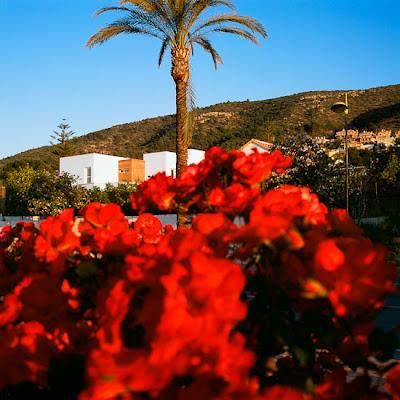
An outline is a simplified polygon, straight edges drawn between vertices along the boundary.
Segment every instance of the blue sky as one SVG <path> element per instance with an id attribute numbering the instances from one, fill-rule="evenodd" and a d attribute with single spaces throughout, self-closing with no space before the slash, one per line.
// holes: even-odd
<path id="1" fill-rule="evenodd" d="M 31 148 L 47 144 L 51 133 L 62 118 L 67 118 L 78 135 L 118 124 L 174 112 L 174 86 L 169 74 L 168 61 L 159 70 L 156 64 L 159 48 L 156 40 L 131 36 L 117 38 L 100 47 L 90 50 L 84 46 L 88 37 L 109 20 L 106 16 L 94 18 L 93 13 L 100 7 L 117 4 L 115 0 L 0 0 L 0 158 Z M 257 47 L 248 42 L 232 37 L 214 36 L 214 42 L 226 63 L 216 73 L 208 56 L 197 50 L 192 65 L 198 105 L 202 106 L 229 100 L 266 99 L 308 90 L 365 88 L 400 83 L 400 0 L 236 0 L 238 12 L 258 18 L 265 24 L 271 38 Z"/>

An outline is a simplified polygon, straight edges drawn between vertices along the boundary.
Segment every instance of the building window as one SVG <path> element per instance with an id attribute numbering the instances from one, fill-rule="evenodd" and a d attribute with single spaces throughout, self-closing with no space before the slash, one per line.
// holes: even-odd
<path id="1" fill-rule="evenodd" d="M 84 180 L 85 184 L 91 184 L 92 182 L 92 168 L 90 167 L 85 167 L 84 172 Z"/>

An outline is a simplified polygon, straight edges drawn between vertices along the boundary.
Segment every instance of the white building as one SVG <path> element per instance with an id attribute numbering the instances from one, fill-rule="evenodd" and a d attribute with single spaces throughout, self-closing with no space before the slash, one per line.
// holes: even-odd
<path id="1" fill-rule="evenodd" d="M 260 153 L 270 152 L 273 148 L 273 144 L 263 141 L 256 139 L 251 139 L 251 140 L 241 147 L 240 150 L 246 154 L 246 155 L 250 155 L 251 154 L 256 150 Z"/>
<path id="2" fill-rule="evenodd" d="M 165 152 L 160 152 L 144 154 L 143 158 L 145 162 L 145 180 L 155 175 L 160 172 L 165 172 L 167 176 L 176 176 L 176 153 L 172 152 L 164 151 Z M 203 160 L 205 152 L 200 150 L 192 149 L 188 149 L 188 165 L 192 164 L 196 164 Z"/>
<path id="3" fill-rule="evenodd" d="M 377 144 L 381 144 L 387 147 L 390 147 L 395 145 L 396 138 L 394 137 L 378 137 L 377 140 Z"/>
<path id="4" fill-rule="evenodd" d="M 117 184 L 119 180 L 119 161 L 126 158 L 94 153 L 86 154 L 60 158 L 60 174 L 67 173 L 74 176 L 77 180 L 77 184 L 89 189 L 95 186 L 103 189 L 107 183 Z"/>

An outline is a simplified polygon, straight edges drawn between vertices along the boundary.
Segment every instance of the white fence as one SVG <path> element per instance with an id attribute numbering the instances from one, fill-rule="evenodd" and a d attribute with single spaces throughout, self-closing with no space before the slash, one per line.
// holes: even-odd
<path id="1" fill-rule="evenodd" d="M 9 216 L 0 216 L 0 228 L 4 226 L 15 226 L 17 222 L 21 221 L 26 222 L 34 222 L 35 226 L 39 227 L 40 223 L 44 218 L 34 217 Z M 170 214 L 172 215 L 161 215 L 155 216 L 165 225 L 170 224 L 175 227 L 177 223 L 176 215 Z M 138 217 L 136 216 L 127 216 L 128 222 L 134 222 Z"/>
<path id="2" fill-rule="evenodd" d="M 359 221 L 361 224 L 374 226 L 378 226 L 384 223 L 388 220 L 388 217 L 382 216 L 380 217 L 362 218 Z"/>

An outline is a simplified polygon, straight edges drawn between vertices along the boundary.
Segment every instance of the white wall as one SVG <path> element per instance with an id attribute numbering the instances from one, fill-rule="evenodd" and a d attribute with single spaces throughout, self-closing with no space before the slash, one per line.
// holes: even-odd
<path id="1" fill-rule="evenodd" d="M 80 155 L 60 158 L 59 164 L 60 174 L 67 173 L 74 176 L 77 180 L 77 184 L 81 185 L 85 185 L 84 176 L 84 170 L 87 166 L 92 168 L 92 173 L 93 175 L 94 163 L 94 154 L 84 154 Z"/>
<path id="2" fill-rule="evenodd" d="M 96 186 L 104 188 L 107 183 L 118 184 L 118 161 L 126 158 L 92 153 L 68 157 L 60 158 L 60 173 L 69 173 L 77 178 L 77 184 L 89 188 Z M 152 153 L 144 154 L 143 158 L 145 162 L 145 180 L 160 172 L 164 172 L 169 176 L 176 176 L 176 154 L 172 152 L 156 152 Z M 188 149 L 188 164 L 198 164 L 204 157 L 204 151 L 193 149 Z M 85 168 L 92 167 L 92 184 L 87 184 L 85 180 Z"/>
<path id="3" fill-rule="evenodd" d="M 204 159 L 205 153 L 204 151 L 195 149 L 189 149 L 188 152 L 188 165 L 193 164 L 197 164 Z"/>
<path id="4" fill-rule="evenodd" d="M 77 184 L 81 185 L 87 188 L 95 186 L 102 188 L 104 188 L 107 183 L 111 183 L 115 184 L 118 183 L 118 161 L 126 158 L 92 153 L 89 154 L 85 154 L 74 156 L 60 158 L 60 174 L 67 173 L 76 177 L 77 179 Z M 85 168 L 90 167 L 92 168 L 92 184 L 87 184 L 85 181 Z"/>
<path id="5" fill-rule="evenodd" d="M 158 152 L 154 153 L 143 154 L 143 158 L 145 162 L 145 180 L 155 175 L 160 172 L 165 172 L 167 176 L 175 175 L 176 161 L 176 154 L 172 152 Z"/>
<path id="6" fill-rule="evenodd" d="M 155 175 L 160 172 L 165 172 L 167 176 L 176 176 L 176 154 L 172 152 L 158 152 L 154 153 L 143 154 L 143 158 L 145 161 L 145 180 Z M 189 149 L 188 152 L 188 164 L 196 164 L 200 162 L 204 157 L 205 152 L 201 150 Z"/>
<path id="7" fill-rule="evenodd" d="M 107 183 L 118 184 L 118 177 L 119 173 L 118 162 L 127 158 L 98 154 L 94 154 L 94 166 L 92 174 L 93 184 L 99 187 L 104 188 Z"/>

